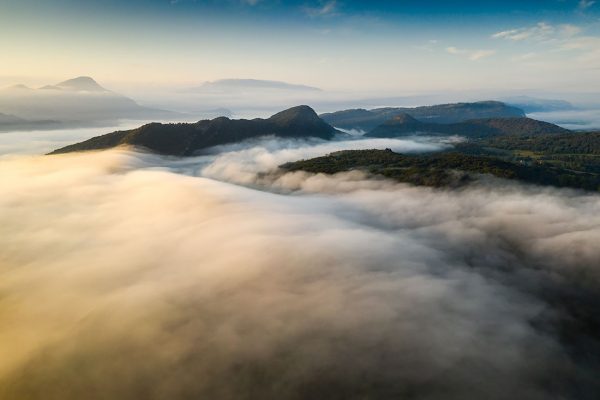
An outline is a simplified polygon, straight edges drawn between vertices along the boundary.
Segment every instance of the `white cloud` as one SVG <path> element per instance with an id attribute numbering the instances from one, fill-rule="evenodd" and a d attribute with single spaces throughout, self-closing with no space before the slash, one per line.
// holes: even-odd
<path id="1" fill-rule="evenodd" d="M 541 22 L 532 27 L 519 28 L 498 32 L 492 35 L 492 38 L 499 39 L 504 39 L 512 41 L 525 41 L 525 40 L 542 43 L 550 46 L 548 50 L 551 52 L 562 51 L 581 51 L 580 57 L 571 59 L 572 63 L 574 61 L 581 63 L 590 63 L 594 65 L 600 64 L 600 37 L 596 36 L 583 36 L 581 27 L 570 24 L 566 24 L 553 26 L 543 22 Z M 594 2 L 587 2 L 585 7 L 590 7 Z"/>
<path id="2" fill-rule="evenodd" d="M 514 41 L 534 40 L 539 41 L 544 41 L 556 39 L 562 37 L 569 37 L 577 35 L 581 33 L 582 29 L 578 26 L 570 24 L 564 24 L 556 26 L 551 25 L 544 22 L 540 22 L 532 27 L 517 28 L 498 32 L 492 35 L 492 38 L 497 39 L 504 39 Z"/>
<path id="3" fill-rule="evenodd" d="M 446 51 L 451 54 L 464 56 L 470 60 L 475 61 L 494 55 L 497 52 L 494 50 L 478 50 L 460 49 L 456 47 L 451 46 L 446 48 Z"/>
<path id="4" fill-rule="evenodd" d="M 581 28 L 577 26 L 569 24 L 565 24 L 560 26 L 560 33 L 564 36 L 573 36 L 577 35 L 581 33 Z"/>
<path id="5" fill-rule="evenodd" d="M 304 7 L 304 12 L 312 17 L 319 17 L 335 15 L 337 10 L 337 0 L 331 0 L 324 2 L 320 2 L 320 5 L 315 7 Z"/>
<path id="6" fill-rule="evenodd" d="M 577 384 L 596 371 L 576 354 L 597 354 L 596 343 L 576 328 L 594 320 L 599 286 L 600 199 L 592 194 L 510 185 L 496 180 L 458 190 L 439 190 L 368 179 L 359 171 L 331 176 L 296 173 L 277 174 L 278 163 L 314 155 L 316 148 L 276 140 L 208 156 L 179 160 L 122 150 L 50 157 L 18 158 L 0 163 L 0 249 L 0 288 L 2 293 L 0 342 L 5 344 L 0 362 L 0 397 L 7 399 L 41 398 L 60 399 L 139 399 L 141 393 L 153 398 L 245 398 L 300 398 L 307 393 L 360 394 L 400 393 L 410 387 L 420 399 L 468 398 L 474 392 L 491 399 L 505 387 L 519 399 L 571 398 L 539 382 L 557 378 Z M 264 182 L 263 189 L 296 190 L 295 195 L 277 195 L 228 182 Z M 593 384 L 577 386 L 592 398 Z M 574 338 L 565 343 L 561 334 L 567 328 Z M 481 380 L 480 370 L 494 371 Z M 329 150 L 344 142 L 328 142 Z M 198 172 L 201 177 L 177 174 Z"/>
<path id="7" fill-rule="evenodd" d="M 536 59 L 534 58 L 538 57 L 538 54 L 534 52 L 529 52 L 531 53 L 527 53 L 519 55 L 512 57 L 512 60 L 515 61 L 526 61 Z"/>
<path id="8" fill-rule="evenodd" d="M 506 39 L 514 41 L 521 41 L 527 39 L 542 40 L 546 40 L 556 32 L 556 28 L 544 22 L 541 22 L 536 25 L 532 27 L 514 29 L 503 31 L 498 32 L 492 35 L 492 38 L 497 39 Z"/>
<path id="9" fill-rule="evenodd" d="M 578 4 L 578 10 L 583 11 L 584 11 L 593 6 L 596 2 L 595 0 L 580 0 Z"/>

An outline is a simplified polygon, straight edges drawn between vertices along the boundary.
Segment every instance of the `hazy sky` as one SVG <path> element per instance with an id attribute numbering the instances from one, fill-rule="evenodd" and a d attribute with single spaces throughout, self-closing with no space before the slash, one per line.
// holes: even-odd
<path id="1" fill-rule="evenodd" d="M 275 0 L 120 0 L 91 1 L 87 0 L 0 0 L 0 85 L 22 82 L 34 85 L 49 83 L 80 75 L 90 75 L 111 88 L 144 87 L 179 87 L 222 78 L 274 79 L 317 86 L 328 90 L 399 91 L 529 89 L 556 91 L 600 91 L 600 2 L 589 0 L 504 1 L 399 0 L 394 1 L 308 0 L 291 1 Z"/>

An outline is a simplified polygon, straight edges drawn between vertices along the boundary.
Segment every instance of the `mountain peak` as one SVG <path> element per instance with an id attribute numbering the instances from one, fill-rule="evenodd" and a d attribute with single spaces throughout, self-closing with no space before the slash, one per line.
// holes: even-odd
<path id="1" fill-rule="evenodd" d="M 223 144 L 234 143 L 253 138 L 272 135 L 283 138 L 318 138 L 328 140 L 332 139 L 338 131 L 320 119 L 312 108 L 307 106 L 297 106 L 276 114 L 267 120 L 258 118 L 251 120 L 241 119 L 237 120 L 221 117 L 210 120 L 204 120 L 191 124 L 182 123 L 178 124 L 163 124 L 155 123 L 146 125 L 137 129 L 126 131 L 119 131 L 100 136 L 56 150 L 54 154 L 76 151 L 105 149 L 121 145 L 130 145 L 143 147 L 157 153 L 179 156 L 187 156 L 206 148 Z"/>
<path id="2" fill-rule="evenodd" d="M 275 114 L 269 118 L 270 121 L 275 122 L 281 124 L 288 124 L 297 121 L 322 121 L 317 114 L 310 106 L 304 105 L 300 105 L 285 110 Z"/>
<path id="3" fill-rule="evenodd" d="M 25 90 L 29 90 L 32 89 L 24 84 L 16 84 L 9 87 L 7 88 L 10 89 Z"/>
<path id="4" fill-rule="evenodd" d="M 390 122 L 392 122 L 395 124 L 418 124 L 421 122 L 416 119 L 410 115 L 406 113 L 402 113 L 398 115 L 394 116 Z"/>
<path id="5" fill-rule="evenodd" d="M 81 76 L 73 79 L 66 80 L 55 85 L 56 88 L 67 90 L 86 91 L 103 92 L 108 91 L 101 86 L 92 78 L 87 76 Z"/>

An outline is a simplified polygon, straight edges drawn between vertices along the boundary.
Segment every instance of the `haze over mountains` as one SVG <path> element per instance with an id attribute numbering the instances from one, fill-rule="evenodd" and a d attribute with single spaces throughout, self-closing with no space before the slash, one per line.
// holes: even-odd
<path id="1" fill-rule="evenodd" d="M 568 101 L 556 99 L 545 99 L 522 95 L 520 96 L 505 97 L 500 99 L 501 101 L 521 109 L 527 113 L 542 112 L 565 111 L 578 109 Z"/>
<path id="2" fill-rule="evenodd" d="M 24 85 L 16 85 L 0 90 L 0 113 L 12 115 L 10 122 L 7 118 L 0 119 L 0 130 L 37 129 L 50 129 L 70 127 L 101 125 L 114 125 L 119 120 L 125 119 L 156 120 L 181 116 L 177 113 L 142 106 L 129 98 L 104 88 L 93 79 L 89 77 L 79 77 L 51 85 L 47 85 L 37 89 L 30 88 Z"/>
<path id="3" fill-rule="evenodd" d="M 433 111 L 441 113 L 437 116 L 422 107 L 406 107 L 402 104 L 437 104 L 443 99 L 458 98 L 451 94 L 414 95 L 399 93 L 379 97 L 372 93 L 333 92 L 308 85 L 273 80 L 230 78 L 204 82 L 200 85 L 174 90 L 161 90 L 149 88 L 139 91 L 127 91 L 150 106 L 142 106 L 131 98 L 107 89 L 90 77 L 82 76 L 54 84 L 42 85 L 36 88 L 22 84 L 14 84 L 0 90 L 0 114 L 9 115 L 0 119 L 0 131 L 116 125 L 118 121 L 128 119 L 151 120 L 181 120 L 188 121 L 221 116 L 236 117 L 267 116 L 281 109 L 299 104 L 310 104 L 320 111 L 332 111 L 323 114 L 323 118 L 342 128 L 348 128 L 359 120 L 358 129 L 368 131 L 393 116 L 403 112 L 408 112 L 417 119 L 423 119 L 419 114 L 423 111 L 432 122 L 456 122 L 460 120 L 501 116 L 523 116 L 522 112 L 535 114 L 536 119 L 546 119 L 545 113 L 552 122 L 575 127 L 580 123 L 582 128 L 593 127 L 598 124 L 593 114 L 587 115 L 585 109 L 564 101 L 524 95 L 495 97 L 492 93 L 466 96 L 472 98 L 500 98 L 504 103 L 504 110 L 492 110 L 502 102 L 492 101 L 477 101 L 464 104 L 481 104 L 482 110 L 459 109 L 461 103 L 452 103 L 455 117 L 451 116 L 452 110 L 441 110 L 438 104 Z M 489 113 L 485 114 L 483 108 L 487 108 Z M 511 106 L 522 111 L 511 110 Z M 388 107 L 395 104 L 401 107 Z"/>

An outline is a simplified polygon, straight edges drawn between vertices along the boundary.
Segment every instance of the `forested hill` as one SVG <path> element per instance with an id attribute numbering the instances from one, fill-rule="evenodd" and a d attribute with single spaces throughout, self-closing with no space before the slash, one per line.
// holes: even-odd
<path id="1" fill-rule="evenodd" d="M 132 130 L 115 132 L 100 136 L 55 150 L 51 154 L 112 148 L 121 145 L 129 145 L 142 147 L 159 154 L 182 156 L 192 155 L 199 150 L 209 147 L 229 143 L 233 143 L 252 138 L 268 135 L 272 135 L 284 138 L 307 138 L 312 137 L 328 140 L 341 133 L 318 117 L 312 108 L 305 106 L 298 106 L 293 108 L 280 112 L 267 119 L 235 120 L 224 117 L 192 123 L 167 124 L 151 123 Z"/>
<path id="2" fill-rule="evenodd" d="M 527 165 L 505 161 L 497 158 L 469 155 L 455 152 L 433 153 L 422 155 L 403 155 L 388 150 L 356 150 L 336 152 L 326 156 L 284 164 L 281 168 L 287 171 L 307 171 L 305 172 L 331 174 L 353 170 L 361 170 L 371 175 L 383 176 L 397 181 L 420 185 L 439 187 L 463 185 L 476 179 L 483 174 L 490 174 L 500 178 L 516 180 L 535 184 L 577 188 L 597 191 L 600 187 L 600 177 L 596 174 L 582 173 L 545 165 Z"/>
<path id="3" fill-rule="evenodd" d="M 419 121 L 430 123 L 455 123 L 473 119 L 496 118 L 524 117 L 525 113 L 520 109 L 495 100 L 469 103 L 458 103 L 413 107 L 394 107 L 378 108 L 369 110 L 363 109 L 352 109 L 322 114 L 321 118 L 333 126 L 346 129 L 361 129 L 365 131 L 369 131 L 401 114 L 406 114 Z"/>
<path id="4" fill-rule="evenodd" d="M 565 134 L 571 131 L 553 124 L 524 117 L 514 118 L 496 118 L 478 119 L 455 123 L 448 124 L 428 123 L 422 122 L 406 114 L 402 114 L 382 124 L 366 134 L 367 137 L 394 137 L 423 134 L 434 135 L 457 135 L 474 138 L 483 137 L 507 135 L 519 136 L 523 135 L 530 136 L 549 134 Z"/>

